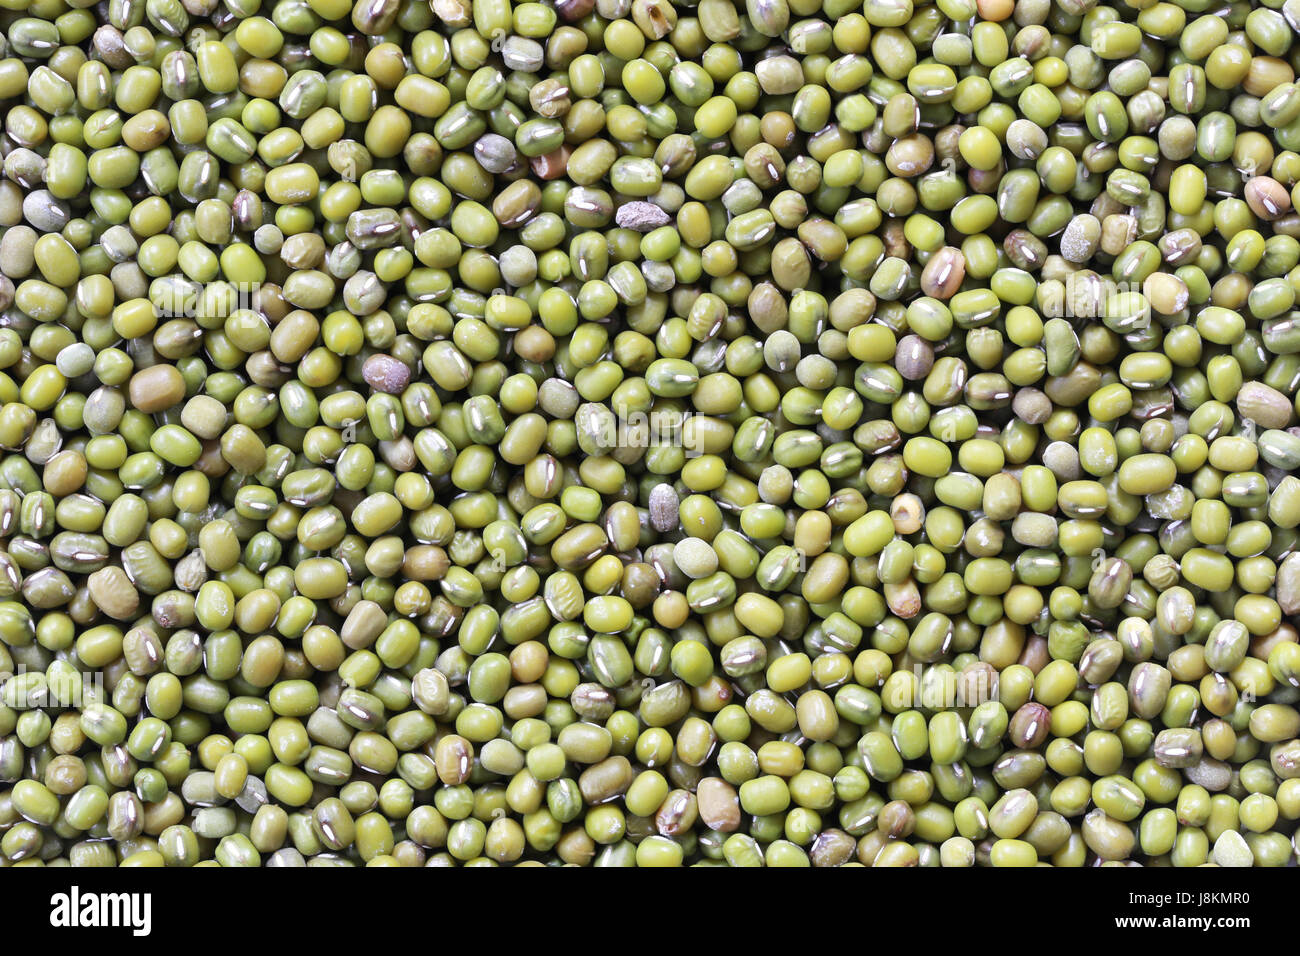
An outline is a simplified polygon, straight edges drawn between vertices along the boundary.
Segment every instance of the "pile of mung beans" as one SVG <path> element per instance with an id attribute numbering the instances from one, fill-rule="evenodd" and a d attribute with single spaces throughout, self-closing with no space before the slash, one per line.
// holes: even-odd
<path id="1" fill-rule="evenodd" d="M 0 0 L 0 866 L 727 865 L 736 866 L 1293 865 L 1300 819 L 1300 213 L 1300 0 L 327 0 Z"/>

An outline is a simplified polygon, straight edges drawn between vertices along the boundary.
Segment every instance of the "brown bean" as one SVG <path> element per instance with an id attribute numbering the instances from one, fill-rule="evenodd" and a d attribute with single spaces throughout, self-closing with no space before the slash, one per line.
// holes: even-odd
<path id="1" fill-rule="evenodd" d="M 729 833 L 739 828 L 741 820 L 741 810 L 736 790 L 723 779 L 716 777 L 707 777 L 700 781 L 696 793 L 699 816 L 710 829 L 718 832 Z"/>
<path id="2" fill-rule="evenodd" d="M 1290 211 L 1292 205 L 1288 190 L 1280 183 L 1268 176 L 1255 176 L 1248 180 L 1244 188 L 1244 197 L 1251 210 L 1259 217 L 1271 223 Z"/>
<path id="3" fill-rule="evenodd" d="M 149 367 L 133 375 L 128 386 L 128 394 L 132 405 L 140 411 L 149 414 L 160 412 L 172 407 L 184 399 L 186 392 L 186 383 L 180 372 L 174 366 L 163 364 Z"/>
<path id="4" fill-rule="evenodd" d="M 1051 714 L 1050 710 L 1042 704 L 1031 702 L 1020 707 L 1011 718 L 1008 729 L 1009 737 L 1016 747 L 1024 749 L 1033 749 L 1042 745 L 1050 734 Z"/>
<path id="5" fill-rule="evenodd" d="M 965 277 L 965 260 L 961 250 L 954 247 L 946 246 L 936 252 L 929 260 L 922 271 L 920 282 L 922 290 L 926 295 L 943 300 L 951 298 L 958 290 Z"/>
<path id="6" fill-rule="evenodd" d="M 365 381 L 377 391 L 393 394 L 400 394 L 410 382 L 411 374 L 409 367 L 398 359 L 386 354 L 375 354 L 366 359 L 362 371 Z"/>

